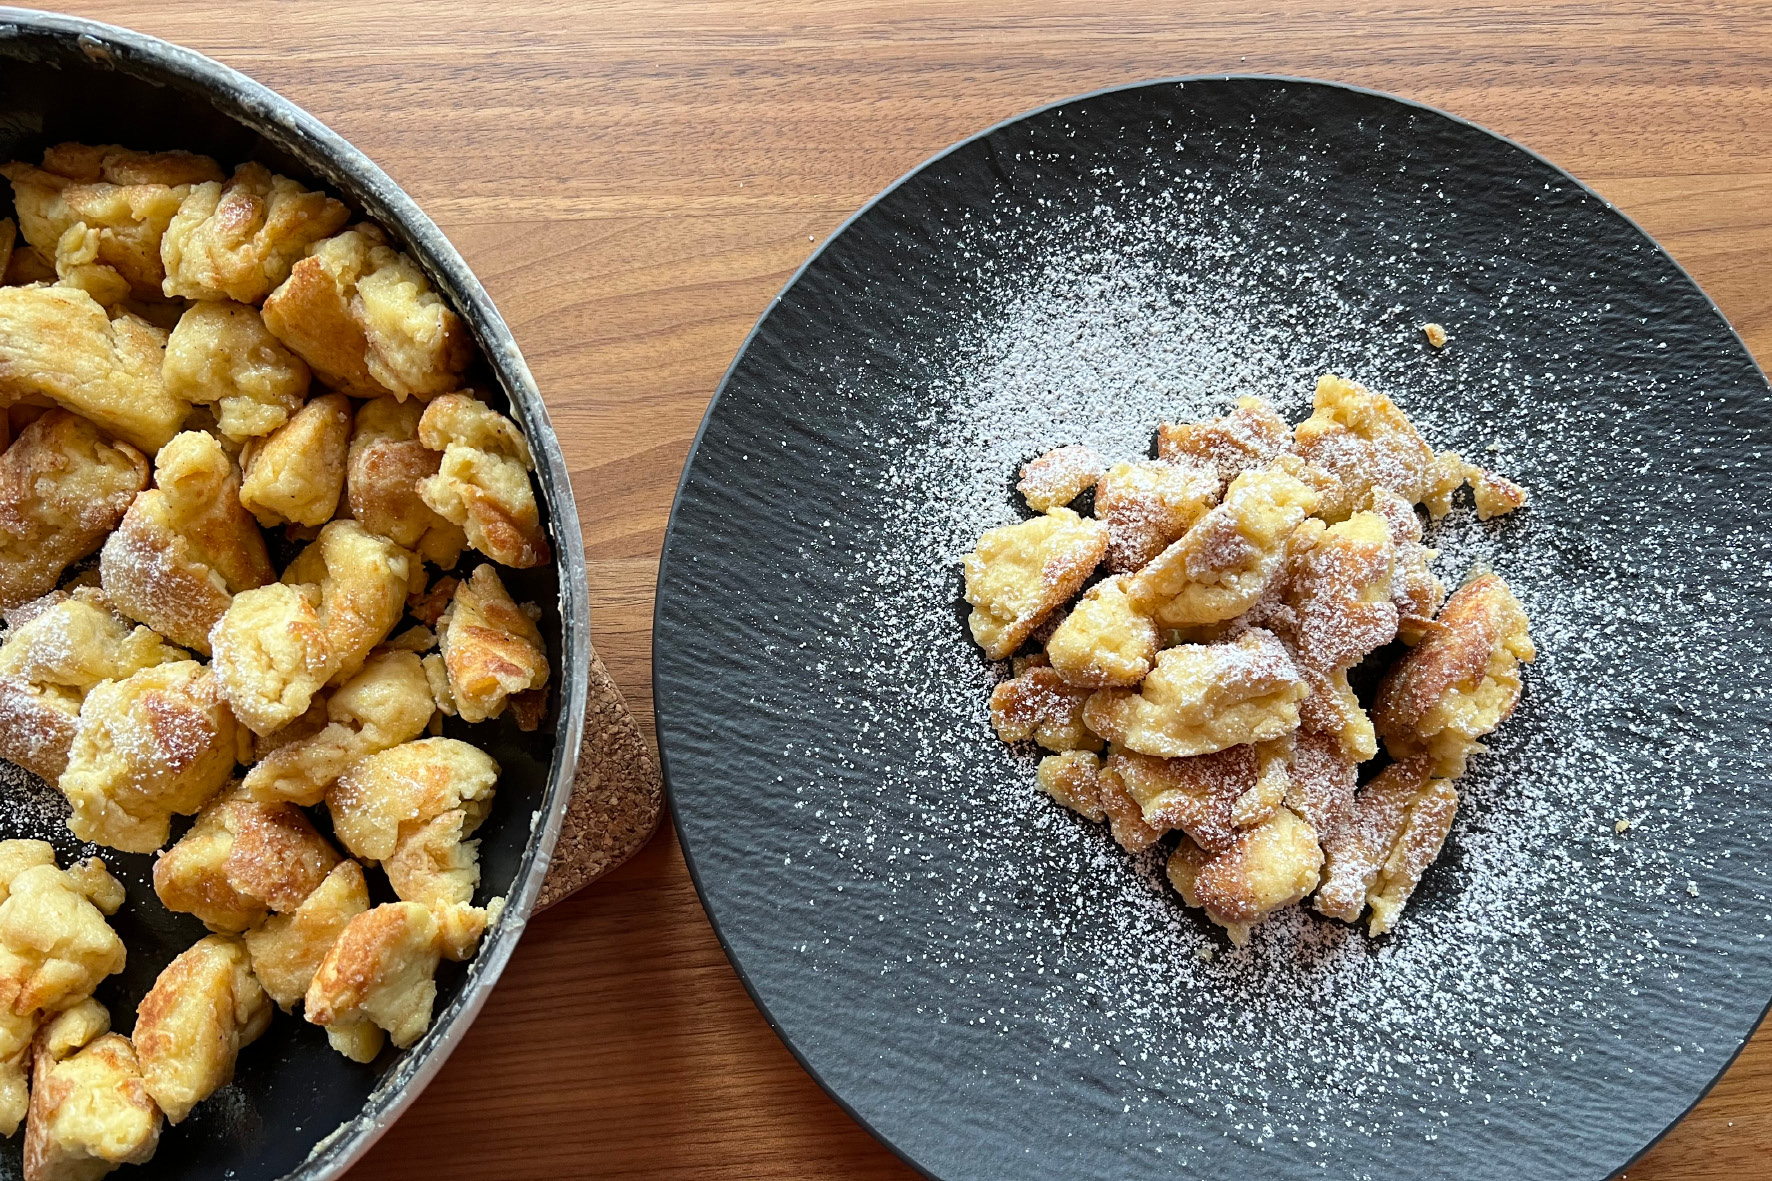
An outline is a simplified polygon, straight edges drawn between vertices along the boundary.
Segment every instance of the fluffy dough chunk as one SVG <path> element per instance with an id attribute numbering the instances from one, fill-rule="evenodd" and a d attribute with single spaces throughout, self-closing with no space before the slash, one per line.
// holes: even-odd
<path id="1" fill-rule="evenodd" d="M 102 681 L 126 678 L 138 670 L 188 658 L 186 653 L 167 644 L 147 627 L 133 626 L 107 608 L 97 591 L 86 589 L 55 601 L 12 629 L 0 649 L 0 755 L 53 783 L 63 772 L 79 721 L 80 708 L 88 692 Z"/>
<path id="2" fill-rule="evenodd" d="M 1349 668 L 1396 636 L 1399 612 L 1392 599 L 1392 574 L 1395 552 L 1388 523 L 1375 512 L 1362 511 L 1330 527 L 1313 518 L 1292 535 L 1280 598 L 1283 609 L 1270 626 L 1285 638 L 1301 665 L 1320 672 Z"/>
<path id="3" fill-rule="evenodd" d="M 1302 458 L 1334 476 L 1334 485 L 1322 495 L 1316 514 L 1333 523 L 1373 506 L 1373 490 L 1383 487 L 1413 504 L 1426 504 L 1436 518 L 1448 511 L 1450 494 L 1465 481 L 1465 465 L 1455 454 L 1436 455 L 1406 415 L 1386 396 L 1329 373 L 1318 380 L 1313 400 L 1313 414 L 1294 429 L 1295 449 Z"/>
<path id="4" fill-rule="evenodd" d="M 214 407 L 219 431 L 236 442 L 271 433 L 297 412 L 307 398 L 311 375 L 306 364 L 268 332 L 257 308 L 223 299 L 197 302 L 184 312 L 167 340 L 161 373 L 166 391 L 180 400 Z"/>
<path id="5" fill-rule="evenodd" d="M 470 905 L 480 881 L 477 841 L 464 839 L 483 818 L 483 808 L 457 808 L 446 812 L 405 833 L 393 853 L 381 865 L 399 899 L 426 905 L 438 924 L 441 955 L 457 961 L 471 959 L 489 919 L 488 910 Z"/>
<path id="6" fill-rule="evenodd" d="M 1118 750 L 1107 759 L 1107 767 L 1138 806 L 1144 823 L 1159 834 L 1180 828 L 1204 849 L 1215 853 L 1231 847 L 1239 830 L 1264 821 L 1279 804 L 1287 783 L 1285 745 L 1265 743 L 1260 746 L 1243 744 L 1205 755 L 1182 758 L 1157 758 Z"/>
<path id="7" fill-rule="evenodd" d="M 144 154 L 109 145 L 95 147 L 63 143 L 46 151 L 41 169 L 15 162 L 0 167 L 11 183 L 27 241 L 43 258 L 55 258 L 69 231 L 77 226 L 91 242 L 91 262 L 115 273 L 126 288 L 123 293 L 141 299 L 159 299 L 165 273 L 160 252 L 162 236 L 193 184 L 220 179 L 221 171 L 212 159 L 183 152 Z"/>
<path id="8" fill-rule="evenodd" d="M 360 760 L 349 769 L 328 792 L 327 799 L 337 837 L 356 857 L 377 862 L 393 856 L 401 842 L 429 821 L 458 808 L 469 811 L 475 828 L 490 804 L 500 769 L 489 754 L 463 741 L 447 738 L 428 738 L 404 743 Z"/>
<path id="9" fill-rule="evenodd" d="M 343 772 L 357 761 L 420 736 L 437 708 L 420 658 L 412 652 L 383 650 L 373 654 L 361 670 L 334 691 L 326 702 L 320 728 L 269 749 L 247 773 L 243 786 L 253 797 L 268 803 L 283 800 L 302 805 L 317 804 Z"/>
<path id="10" fill-rule="evenodd" d="M 124 890 L 96 857 L 58 870 L 51 847 L 43 841 L 0 841 L 0 877 L 5 879 L 5 897 L 0 903 L 0 1011 L 22 1017 L 37 1011 L 58 1011 L 72 1006 L 89 996 L 104 978 L 122 970 L 126 959 L 125 947 L 105 919 L 123 903 Z"/>
<path id="11" fill-rule="evenodd" d="M 370 652 L 386 638 L 404 614 L 407 596 L 422 579 L 422 566 L 416 556 L 387 539 L 370 533 L 353 520 L 337 520 L 324 525 L 317 539 L 304 549 L 283 573 L 284 583 L 319 587 L 318 614 L 333 668 L 329 683 L 339 684 L 361 669 Z"/>
<path id="12" fill-rule="evenodd" d="M 1316 493 L 1297 478 L 1279 471 L 1245 472 L 1232 482 L 1223 500 L 1133 577 L 1127 592 L 1134 606 L 1168 627 L 1190 627 L 1231 619 L 1252 607 L 1283 568 L 1288 541 L 1316 503 Z"/>
<path id="13" fill-rule="evenodd" d="M 1121 572 L 1136 571 L 1181 537 L 1218 502 L 1220 489 L 1214 471 L 1203 466 L 1159 460 L 1114 465 L 1105 472 L 1096 487 L 1093 515 L 1108 526 L 1109 540 L 1106 558 L 1110 570 Z"/>
<path id="14" fill-rule="evenodd" d="M 1157 440 L 1159 458 L 1167 461 L 1201 466 L 1214 473 L 1220 491 L 1245 472 L 1267 467 L 1292 447 L 1292 430 L 1266 400 L 1247 395 L 1239 399 L 1235 410 L 1217 419 L 1187 424 L 1160 423 Z"/>
<path id="15" fill-rule="evenodd" d="M 380 905 L 351 919 L 325 956 L 305 995 L 305 1015 L 310 1022 L 326 1027 L 331 1045 L 356 1061 L 370 1062 L 380 1049 L 384 1029 L 402 1049 L 414 1043 L 428 1027 L 436 991 L 434 973 L 442 952 L 440 927 L 429 909 L 418 903 L 398 902 Z"/>
<path id="16" fill-rule="evenodd" d="M 1096 755 L 1087 751 L 1074 750 L 1042 757 L 1037 770 L 1037 785 L 1058 803 L 1094 822 L 1099 822 L 1107 817 L 1101 803 L 1099 777 L 1101 763 Z"/>
<path id="17" fill-rule="evenodd" d="M 176 957 L 163 971 L 139 1005 L 133 1038 L 147 1089 L 172 1124 L 180 1123 L 197 1104 L 231 1080 L 239 1050 L 261 1036 L 274 1013 L 270 1001 L 251 971 L 249 953 L 238 937 L 210 934 Z"/>
<path id="18" fill-rule="evenodd" d="M 291 271 L 288 278 L 264 303 L 265 324 L 332 387 L 359 397 L 428 397 L 457 388 L 473 353 L 472 342 L 458 317 L 432 289 L 424 273 L 410 257 L 388 246 L 385 234 L 375 225 L 361 223 L 316 245 Z"/>
<path id="19" fill-rule="evenodd" d="M 85 1008 L 104 1011 L 87 999 L 103 978 L 123 969 L 126 949 L 104 920 L 124 902 L 124 890 L 96 857 L 57 870 L 52 846 L 41 840 L 0 840 L 0 1137 L 13 1135 L 25 1113 L 31 1041 L 46 1013 Z M 102 1021 L 92 1032 L 102 1032 Z"/>
<path id="20" fill-rule="evenodd" d="M 166 333 L 138 317 L 124 313 L 113 320 L 93 297 L 77 287 L 0 287 L 0 406 L 28 398 L 46 398 L 93 422 L 117 438 L 152 456 L 173 437 L 189 411 L 189 404 L 166 390 L 161 375 Z"/>
<path id="21" fill-rule="evenodd" d="M 318 610 L 319 588 L 275 583 L 236 594 L 211 633 L 212 668 L 235 717 L 257 735 L 267 735 L 303 715 L 332 672 L 331 654 Z"/>
<path id="22" fill-rule="evenodd" d="M 423 408 L 419 403 L 383 397 L 365 403 L 357 411 L 347 459 L 346 492 L 350 515 L 370 531 L 389 538 L 443 569 L 454 566 L 468 541 L 461 526 L 445 519 L 428 505 L 419 494 L 419 483 L 437 474 L 444 456 L 424 445 L 418 434 Z"/>
<path id="23" fill-rule="evenodd" d="M 1064 508 L 1056 508 L 1039 517 L 986 531 L 963 561 L 966 600 L 974 606 L 969 618 L 970 632 L 991 660 L 1007 659 L 1048 616 L 1081 587 L 1100 562 L 1109 541 L 1105 525 Z"/>
<path id="24" fill-rule="evenodd" d="M 1032 739 L 1046 749 L 1057 752 L 1076 750 L 1101 750 L 1103 742 L 1083 724 L 1083 710 L 1092 690 L 1071 685 L 1052 668 L 1042 665 L 1027 667 L 1017 676 L 996 686 L 989 704 L 992 725 L 1001 740 L 1010 743 Z"/>
<path id="25" fill-rule="evenodd" d="M 1068 683 L 1081 687 L 1100 688 L 1137 686 L 1151 669 L 1159 646 L 1156 625 L 1133 607 L 1126 593 L 1127 575 L 1116 575 L 1095 585 L 1058 625 L 1046 643 L 1046 653 L 1052 668 Z"/>
<path id="26" fill-rule="evenodd" d="M 59 786 L 74 808 L 68 825 L 77 837 L 129 852 L 150 853 L 166 843 L 172 814 L 194 814 L 229 781 L 239 751 L 238 728 L 209 669 L 193 661 L 179 661 L 141 670 L 122 680 L 107 681 L 90 690 L 82 706 L 79 724 Z"/>
<path id="27" fill-rule="evenodd" d="M 28 1121 L 23 1151 L 24 1181 L 95 1181 L 121 1165 L 145 1163 L 155 1154 L 162 1126 L 162 1113 L 146 1087 L 137 1054 L 129 1038 L 108 1032 L 108 1014 L 95 1002 L 87 1002 L 100 1016 L 95 1019 L 77 1011 L 65 1014 L 46 1030 L 35 1050 Z"/>
<path id="28" fill-rule="evenodd" d="M 1239 835 L 1227 850 L 1212 855 L 1185 838 L 1168 860 L 1167 875 L 1189 905 L 1199 907 L 1239 945 L 1247 944 L 1253 927 L 1269 915 L 1301 900 L 1317 887 L 1324 857 L 1312 827 L 1284 806 L 1261 824 Z"/>
<path id="29" fill-rule="evenodd" d="M 170 911 L 193 914 L 214 932 L 239 933 L 265 920 L 269 911 L 292 911 L 317 889 L 341 859 L 300 809 L 288 804 L 261 804 L 237 791 L 212 803 L 201 812 L 192 828 L 154 862 L 153 879 L 156 894 Z"/>
<path id="30" fill-rule="evenodd" d="M 1083 719 L 1091 730 L 1119 747 L 1144 755 L 1179 757 L 1207 754 L 1233 746 L 1279 738 L 1298 728 L 1298 703 L 1309 690 L 1285 648 L 1271 632 L 1253 628 L 1235 640 L 1209 645 L 1185 644 L 1162 651 L 1139 693 L 1118 689 L 1097 690 L 1086 703 Z"/>
<path id="31" fill-rule="evenodd" d="M 491 565 L 481 564 L 458 587 L 439 624 L 440 649 L 453 711 L 470 724 L 501 716 L 510 697 L 545 686 L 550 673 L 544 641 L 535 621 L 540 612 L 531 605 L 515 603 Z"/>
<path id="32" fill-rule="evenodd" d="M 1485 574 L 1466 584 L 1447 601 L 1434 630 L 1392 667 L 1380 684 L 1374 703 L 1373 721 L 1390 754 L 1399 761 L 1421 754 L 1431 757 L 1435 775 L 1454 779 L 1463 773 L 1468 755 L 1482 749 L 1477 740 L 1491 732 L 1514 711 L 1523 690 L 1518 665 L 1536 658 L 1524 610 L 1500 576 Z"/>
<path id="33" fill-rule="evenodd" d="M 1043 513 L 1053 508 L 1066 505 L 1096 484 L 1105 467 L 1102 457 L 1090 447 L 1078 445 L 1055 448 L 1022 466 L 1017 489 L 1034 511 Z"/>
<path id="34" fill-rule="evenodd" d="M 1326 862 L 1322 883 L 1312 904 L 1320 913 L 1350 923 L 1356 923 L 1370 902 L 1373 909 L 1370 931 L 1376 935 L 1392 929 L 1425 868 L 1436 858 L 1456 814 L 1457 796 L 1451 781 L 1432 778 L 1432 760 L 1422 757 L 1392 764 L 1358 792 L 1345 823 L 1323 840 Z"/>
<path id="35" fill-rule="evenodd" d="M 0 457 L 0 610 L 10 609 L 51 591 L 67 565 L 95 551 L 148 482 L 149 466 L 143 454 L 127 443 L 108 444 L 90 422 L 60 409 L 50 409 L 26 427 Z"/>
<path id="36" fill-rule="evenodd" d="M 101 551 L 100 578 L 107 597 L 115 608 L 187 648 L 209 655 L 209 633 L 225 612 L 233 593 L 267 584 L 276 577 L 258 527 L 239 502 L 240 478 L 236 466 L 215 437 L 203 431 L 185 431 L 167 443 L 156 458 L 156 487 L 140 494 Z"/>
<path id="37" fill-rule="evenodd" d="M 194 186 L 183 200 L 160 242 L 165 273 L 164 294 L 199 300 L 229 299 L 240 303 L 258 303 L 283 282 L 310 245 L 335 232 L 349 217 L 344 204 L 322 193 L 313 192 L 253 161 L 240 165 L 225 183 L 213 180 Z"/>
<path id="38" fill-rule="evenodd" d="M 315 890 L 287 913 L 274 914 L 246 932 L 243 938 L 252 958 L 252 969 L 269 996 L 286 1012 L 303 999 L 320 964 L 351 919 L 369 909 L 369 898 L 362 868 L 353 860 L 340 861 Z"/>
<path id="39" fill-rule="evenodd" d="M 345 468 L 353 415 L 349 399 L 339 393 L 313 398 L 283 426 L 263 439 L 250 440 L 242 454 L 244 474 L 240 502 L 267 528 L 288 523 L 316 527 L 333 519 L 345 481 Z"/>
<path id="40" fill-rule="evenodd" d="M 469 545 L 502 565 L 521 569 L 544 565 L 552 559 L 529 474 L 534 465 L 526 440 L 512 421 L 467 394 L 448 394 L 429 404 L 419 424 L 419 438 L 428 449 L 443 452 L 438 472 L 417 484 L 422 501 L 444 518 L 463 528 Z"/>

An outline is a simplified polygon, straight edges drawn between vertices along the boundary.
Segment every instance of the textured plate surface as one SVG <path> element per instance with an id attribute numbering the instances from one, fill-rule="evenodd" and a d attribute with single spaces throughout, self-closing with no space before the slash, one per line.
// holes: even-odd
<path id="1" fill-rule="evenodd" d="M 806 1067 L 875 1134 L 934 1177 L 1609 1177 L 1687 1110 L 1737 1051 L 1772 996 L 1766 765 L 1767 384 L 1740 342 L 1694 283 L 1630 222 L 1553 165 L 1468 123 L 1378 94 L 1299 80 L 1235 78 L 1154 84 L 1080 98 L 1008 123 L 947 152 L 882 195 L 817 254 L 764 316 L 722 386 L 685 473 L 661 567 L 655 643 L 659 735 L 681 837 L 709 913 L 758 1003 Z M 1435 442 L 1505 471 L 1533 489 L 1526 512 L 1479 525 L 1467 500 L 1429 534 L 1450 585 L 1484 564 L 1504 574 L 1528 606 L 1540 650 L 1521 709 L 1464 781 L 1459 825 L 1396 935 L 1377 941 L 1307 915 L 1279 919 L 1234 951 L 1167 888 L 1156 855 L 1132 859 L 1033 787 L 1034 752 L 995 742 L 984 702 L 998 676 L 965 635 L 958 560 L 982 529 L 1026 515 L 1012 491 L 1017 465 L 1050 446 L 1084 441 L 1121 460 L 1148 456 L 1156 422 L 1219 413 L 1244 392 L 1269 395 L 1296 421 L 1322 371 L 1336 371 L 1391 393 Z M 1454 339 L 1437 353 L 1422 340 L 1421 323 L 1442 322 Z"/>
<path id="2" fill-rule="evenodd" d="M 294 1017 L 278 1016 L 264 1037 L 241 1053 L 234 1081 L 164 1134 L 153 1161 L 128 1172 L 143 1178 L 323 1178 L 341 1173 L 419 1092 L 469 1025 L 520 935 L 541 884 L 576 763 L 589 658 L 580 535 L 562 458 L 532 380 L 496 309 L 442 234 L 383 173 L 305 113 L 247 79 L 187 50 L 90 22 L 0 7 L 0 160 L 35 159 L 47 145 L 68 140 L 209 153 L 228 166 L 250 158 L 343 197 L 354 211 L 377 218 L 427 270 L 473 330 L 482 358 L 470 377 L 525 425 L 536 454 L 542 506 L 556 552 L 555 566 L 500 573 L 516 598 L 541 604 L 551 666 L 550 711 L 538 733 L 521 734 L 509 717 L 473 728 L 448 719 L 444 732 L 479 744 L 499 762 L 502 772 L 493 808 L 479 832 L 482 879 L 477 902 L 502 894 L 511 903 L 472 963 L 440 965 L 433 1022 L 425 1037 L 405 1053 L 389 1047 L 370 1065 L 355 1064 L 329 1049 L 323 1031 Z M 80 843 L 65 830 L 66 801 L 41 781 L 0 761 L 0 836 L 51 839 L 62 858 L 101 854 L 128 888 L 128 900 L 114 922 L 128 949 L 128 967 L 97 990 L 120 1032 L 129 1032 L 136 1005 L 168 962 L 205 933 L 194 917 L 166 912 L 151 889 L 152 856 L 122 854 Z M 21 1136 L 0 1142 L 0 1180 L 19 1177 Z M 12 213 L 10 187 L 0 185 L 0 218 Z"/>

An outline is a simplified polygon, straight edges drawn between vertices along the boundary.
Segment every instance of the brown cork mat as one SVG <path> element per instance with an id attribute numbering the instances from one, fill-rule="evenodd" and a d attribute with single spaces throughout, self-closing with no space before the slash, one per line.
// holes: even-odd
<path id="1" fill-rule="evenodd" d="M 536 910 L 547 909 L 617 867 L 645 845 L 658 826 L 664 795 L 656 762 L 640 728 L 601 659 L 592 651 L 583 740 L 572 795 Z"/>

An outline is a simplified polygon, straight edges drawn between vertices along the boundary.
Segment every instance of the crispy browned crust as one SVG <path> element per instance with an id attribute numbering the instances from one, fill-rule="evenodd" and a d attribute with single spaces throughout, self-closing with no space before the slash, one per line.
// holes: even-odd
<path id="1" fill-rule="evenodd" d="M 1256 785 L 1258 768 L 1255 746 L 1244 744 L 1206 755 L 1175 758 L 1161 758 L 1117 751 L 1107 761 L 1107 769 L 1118 777 L 1133 800 L 1144 800 L 1141 815 L 1146 824 L 1160 833 L 1179 828 L 1209 853 L 1226 849 L 1234 842 L 1237 832 L 1232 813 L 1237 799 Z"/>
<path id="2" fill-rule="evenodd" d="M 148 484 L 147 458 L 126 443 L 107 444 L 89 422 L 61 409 L 51 409 L 29 424 L 0 457 L 0 609 L 8 609 L 48 593 L 69 564 L 93 552 L 121 519 L 138 492 Z"/>
<path id="3" fill-rule="evenodd" d="M 34 1051 L 31 1093 L 23 1150 L 22 1168 L 25 1181 L 82 1181 L 103 1175 L 119 1165 L 144 1163 L 153 1156 L 159 1141 L 161 1113 L 142 1080 L 137 1055 L 128 1037 L 106 1032 L 72 1056 L 82 1061 L 66 1068 L 40 1040 Z M 83 1124 L 126 1122 L 146 1131 L 115 1160 L 88 1155 L 87 1146 L 62 1144 L 55 1135 L 59 1110 L 70 1104 L 87 1108 L 81 1114 Z"/>
<path id="4" fill-rule="evenodd" d="M 550 673 L 542 637 L 532 617 L 512 599 L 491 564 L 481 564 L 458 589 L 441 628 L 440 645 L 456 710 L 465 721 L 476 722 L 501 715 L 511 694 L 542 689 Z"/>
<path id="5" fill-rule="evenodd" d="M 1163 423 L 1158 428 L 1158 454 L 1161 459 L 1172 462 L 1189 462 L 1204 465 L 1216 475 L 1221 488 L 1229 485 L 1238 475 L 1267 465 L 1292 448 L 1292 430 L 1264 399 L 1249 397 L 1241 399 L 1237 408 L 1220 418 L 1198 423 L 1177 424 Z"/>
<path id="6" fill-rule="evenodd" d="M 1337 739 L 1333 735 L 1302 732 L 1296 736 L 1289 772 L 1286 805 L 1312 826 L 1320 838 L 1327 840 L 1346 822 L 1354 800 L 1358 777 L 1358 763 L 1343 752 Z"/>
<path id="7" fill-rule="evenodd" d="M 1056 752 L 1079 749 L 1095 751 L 1103 747 L 1101 739 L 1089 731 L 1083 723 L 1083 708 L 1093 690 L 1070 685 L 1055 669 L 1043 665 L 1024 669 L 1021 675 L 997 685 L 991 696 L 989 706 L 993 728 L 1004 742 L 1036 741 L 1039 745 Z"/>
<path id="8" fill-rule="evenodd" d="M 305 361 L 328 386 L 359 397 L 373 397 L 388 393 L 370 374 L 367 363 L 367 339 L 351 315 L 349 304 L 318 258 L 308 257 L 296 262 L 287 280 L 266 298 L 262 308 L 263 320 L 274 335 Z"/>
<path id="9" fill-rule="evenodd" d="M 1254 923 L 1281 907 L 1291 905 L 1317 887 L 1323 856 L 1311 826 L 1283 807 L 1261 825 L 1239 834 L 1234 843 L 1201 866 L 1193 887 L 1200 904 L 1215 921 L 1225 926 Z"/>
<path id="10" fill-rule="evenodd" d="M 1126 784 L 1112 767 L 1104 766 L 1096 777 L 1096 802 L 1107 817 L 1114 840 L 1129 853 L 1139 853 L 1153 845 L 1163 836 L 1163 831 L 1153 827 L 1145 822 L 1141 808 L 1128 792 Z"/>
<path id="11" fill-rule="evenodd" d="M 301 810 L 289 804 L 267 805 L 244 799 L 235 802 L 232 828 L 235 842 L 225 864 L 229 880 L 250 896 L 260 899 L 276 912 L 293 910 L 313 892 L 342 859 Z"/>
<path id="12" fill-rule="evenodd" d="M 78 723 L 78 713 L 56 707 L 24 683 L 10 677 L 0 676 L 0 757 L 21 766 L 53 784 L 66 767 L 68 754 Z"/>
<path id="13" fill-rule="evenodd" d="M 183 646 L 206 655 L 210 652 L 208 636 L 233 599 L 220 574 L 200 561 L 189 542 L 177 531 L 163 494 L 158 488 L 141 492 L 101 550 L 100 577 L 106 596 L 120 611 Z"/>
<path id="14" fill-rule="evenodd" d="M 1432 768 L 1432 759 L 1414 758 L 1390 765 L 1357 793 L 1342 824 L 1324 838 L 1325 863 L 1322 882 L 1314 897 L 1313 907 L 1320 913 L 1349 923 L 1356 922 L 1365 908 L 1368 892 L 1403 826 L 1409 802 L 1427 784 Z"/>
<path id="15" fill-rule="evenodd" d="M 180 1123 L 195 1105 L 231 1080 L 238 1051 L 258 1037 L 269 1024 L 273 1010 L 269 999 L 250 972 L 250 955 L 237 937 L 210 934 L 179 955 L 164 969 L 138 1007 L 134 1040 L 147 1087 L 172 1124 Z"/>
<path id="16" fill-rule="evenodd" d="M 222 180 L 225 174 L 212 158 L 184 151 L 144 152 L 113 145 L 91 145 L 73 142 L 65 142 L 46 148 L 42 161 L 42 170 L 81 182 L 104 181 L 118 185 L 157 184 L 172 186 Z"/>
<path id="17" fill-rule="evenodd" d="M 1489 573 L 1472 580 L 1449 597 L 1433 629 L 1385 675 L 1375 698 L 1371 715 L 1380 735 L 1408 734 L 1449 690 L 1460 684 L 1483 678 L 1492 654 L 1522 612 L 1502 578 Z M 1500 716 L 1505 719 L 1517 704 L 1519 695 L 1517 686 Z"/>

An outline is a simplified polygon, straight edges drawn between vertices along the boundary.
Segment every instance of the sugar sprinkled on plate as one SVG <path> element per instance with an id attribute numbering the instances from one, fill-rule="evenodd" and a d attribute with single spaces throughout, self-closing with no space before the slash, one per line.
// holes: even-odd
<path id="1" fill-rule="evenodd" d="M 889 762 L 868 798 L 833 794 L 823 776 L 786 775 L 818 838 L 785 860 L 878 887 L 870 898 L 915 891 L 936 904 L 920 955 L 876 965 L 880 980 L 935 1025 L 994 1031 L 1025 1049 L 1023 1087 L 1111 1059 L 1099 1098 L 1136 1140 L 1208 1163 L 1201 1127 L 1254 1144 L 1286 1139 L 1330 1159 L 1338 1141 L 1377 1141 L 1522 1092 L 1553 1062 L 1580 1060 L 1595 1039 L 1649 1036 L 1617 997 L 1675 989 L 1692 944 L 1684 916 L 1721 913 L 1681 885 L 1727 856 L 1729 819 L 1695 817 L 1699 794 L 1732 792 L 1765 749 L 1707 750 L 1703 737 L 1729 707 L 1706 689 L 1765 677 L 1764 649 L 1727 647 L 1747 618 L 1685 593 L 1686 521 L 1674 508 L 1628 542 L 1579 505 L 1629 493 L 1595 478 L 1619 465 L 1601 432 L 1558 429 L 1576 400 L 1548 398 L 1529 418 L 1496 414 L 1506 392 L 1588 383 L 1584 409 L 1632 424 L 1660 391 L 1634 374 L 1551 373 L 1475 345 L 1426 363 L 1406 346 L 1421 336 L 1406 310 L 1343 297 L 1302 257 L 1276 257 L 1230 235 L 1191 239 L 1179 203 L 1130 221 L 1102 210 L 1086 225 L 1054 225 L 1036 273 L 1007 275 L 945 343 L 952 352 L 934 410 L 909 405 L 897 431 L 878 440 L 882 493 L 909 510 L 893 531 L 859 538 L 824 520 L 824 546 L 849 558 L 853 598 L 825 613 L 830 633 L 802 641 L 807 672 L 838 720 L 829 743 L 781 751 L 788 767 L 827 762 L 844 771 Z M 1134 859 L 1034 788 L 1035 751 L 1001 746 L 990 731 L 985 699 L 1004 670 L 985 663 L 957 611 L 958 561 L 980 532 L 1026 512 L 1009 490 L 1022 463 L 1055 446 L 1088 445 L 1112 462 L 1148 458 L 1156 424 L 1221 415 L 1244 393 L 1266 396 L 1294 421 L 1307 412 L 1315 376 L 1330 370 L 1393 395 L 1433 443 L 1477 457 L 1532 489 L 1533 509 L 1480 524 L 1468 499 L 1427 532 L 1448 585 L 1493 567 L 1526 603 L 1541 656 L 1526 672 L 1526 702 L 1462 782 L 1458 827 L 1393 936 L 1382 940 L 1300 910 L 1272 919 L 1238 950 L 1185 908 L 1162 874 L 1163 847 Z M 1720 504 L 1706 516 L 1712 560 L 1764 564 L 1767 542 Z M 799 946 L 818 970 L 867 971 L 854 932 L 835 927 Z M 1439 314 L 1505 336 L 1508 304 L 1466 308 L 1450 293 Z M 1612 823 L 1620 814 L 1653 819 L 1656 839 L 1617 841 Z M 860 372 L 838 383 L 858 403 L 890 396 Z M 1617 920 L 1620 898 L 1660 915 L 1645 926 Z M 1657 728 L 1668 696 L 1689 701 L 1677 726 Z M 1701 672 L 1685 656 L 1714 641 L 1718 663 Z M 1591 314 L 1569 305 L 1559 315 L 1572 332 Z M 1728 1047 L 1670 1044 L 1677 1051 L 1728 1053 Z M 1638 456 L 1644 480 L 1670 476 Z M 1706 758 L 1708 774 L 1671 773 Z M 1556 303 L 1555 288 L 1517 295 Z"/>

